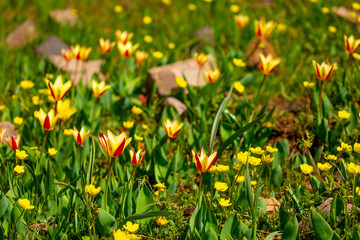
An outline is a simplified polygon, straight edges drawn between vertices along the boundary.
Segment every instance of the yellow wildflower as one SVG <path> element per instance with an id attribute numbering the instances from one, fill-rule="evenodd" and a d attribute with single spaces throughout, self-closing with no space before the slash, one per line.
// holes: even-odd
<path id="1" fill-rule="evenodd" d="M 222 182 L 216 182 L 214 186 L 216 190 L 221 191 L 219 192 L 223 192 L 227 190 L 228 189 L 228 185 L 226 183 Z"/>
<path id="2" fill-rule="evenodd" d="M 132 233 L 136 232 L 139 228 L 139 224 L 135 223 L 133 224 L 132 222 L 128 221 L 127 220 L 126 225 L 123 225 L 124 229 L 125 229 L 130 232 Z"/>
<path id="3" fill-rule="evenodd" d="M 144 24 L 150 24 L 152 22 L 152 18 L 148 16 L 145 16 L 143 19 Z"/>
<path id="4" fill-rule="evenodd" d="M 326 158 L 325 159 L 329 160 L 333 160 L 336 161 L 337 159 L 338 158 L 334 155 L 328 155 L 324 157 Z"/>
<path id="5" fill-rule="evenodd" d="M 236 81 L 235 83 L 234 81 L 234 87 L 240 94 L 244 92 L 245 88 L 240 81 Z"/>
<path id="6" fill-rule="evenodd" d="M 176 79 L 176 83 L 179 87 L 183 88 L 186 88 L 187 86 L 187 82 L 183 79 L 185 78 L 180 77 L 176 77 L 175 81 Z"/>
<path id="7" fill-rule="evenodd" d="M 21 125 L 23 122 L 23 118 L 19 117 L 15 117 L 14 119 L 14 123 L 18 125 Z"/>
<path id="8" fill-rule="evenodd" d="M 25 210 L 29 210 L 34 209 L 34 206 L 31 205 L 29 200 L 27 199 L 19 199 L 18 202 L 21 207 Z"/>
<path id="9" fill-rule="evenodd" d="M 257 147 L 255 148 L 251 147 L 250 150 L 252 153 L 260 155 L 263 154 L 264 151 L 260 148 L 262 147 Z"/>
<path id="10" fill-rule="evenodd" d="M 238 176 L 236 180 L 238 184 L 239 183 L 243 183 L 245 180 L 245 176 Z"/>
<path id="11" fill-rule="evenodd" d="M 22 160 L 24 160 L 27 156 L 28 158 L 28 155 L 25 150 L 22 150 L 16 149 L 16 157 Z"/>
<path id="12" fill-rule="evenodd" d="M 34 83 L 32 81 L 28 80 L 24 80 L 20 82 L 20 84 L 21 88 L 25 90 L 28 89 L 32 89 L 30 88 L 34 87 Z"/>
<path id="13" fill-rule="evenodd" d="M 340 111 L 338 113 L 338 117 L 343 119 L 347 119 L 350 118 L 351 114 L 345 110 Z"/>
<path id="14" fill-rule="evenodd" d="M 266 151 L 270 153 L 274 153 L 278 152 L 278 149 L 277 148 L 273 148 L 270 146 L 266 146 Z"/>
<path id="15" fill-rule="evenodd" d="M 15 166 L 14 170 L 17 174 L 21 174 L 24 173 L 25 169 L 24 170 L 24 166 L 18 165 L 16 165 L 16 168 Z"/>
<path id="16" fill-rule="evenodd" d="M 136 106 L 134 106 L 131 108 L 131 112 L 137 115 L 139 115 L 144 111 L 142 109 Z"/>
<path id="17" fill-rule="evenodd" d="M 134 123 L 133 121 L 125 121 L 124 120 L 123 125 L 126 129 L 131 129 L 133 127 Z"/>
<path id="18" fill-rule="evenodd" d="M 49 155 L 52 156 L 57 154 L 57 150 L 54 148 L 49 148 L 48 151 Z"/>
<path id="19" fill-rule="evenodd" d="M 229 166 L 221 165 L 221 164 L 217 166 L 217 171 L 220 172 L 228 172 L 229 170 Z"/>
<path id="20" fill-rule="evenodd" d="M 301 171 L 305 174 L 307 174 L 305 175 L 309 174 L 313 172 L 313 167 L 305 163 L 306 164 L 301 164 L 300 167 Z"/>
<path id="21" fill-rule="evenodd" d="M 160 226 L 166 226 L 168 224 L 168 220 L 165 218 L 167 217 L 161 216 L 156 220 L 157 225 Z"/>
<path id="22" fill-rule="evenodd" d="M 246 65 L 246 63 L 241 59 L 234 58 L 233 60 L 233 64 L 237 67 L 245 67 Z"/>
<path id="23" fill-rule="evenodd" d="M 233 204 L 231 202 L 230 204 L 230 199 L 226 200 L 223 198 L 221 198 L 219 202 L 219 204 L 223 207 L 227 207 L 231 205 Z"/>

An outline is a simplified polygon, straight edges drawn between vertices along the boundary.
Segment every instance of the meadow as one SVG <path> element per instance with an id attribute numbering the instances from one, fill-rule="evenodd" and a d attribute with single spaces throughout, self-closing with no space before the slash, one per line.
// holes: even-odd
<path id="1" fill-rule="evenodd" d="M 131 239 L 252 239 L 320 239 L 360 239 L 360 186 L 359 89 L 360 2 L 328 0 L 253 0 L 125 0 L 117 1 L 81 0 L 75 1 L 5 0 L 0 2 L 0 56 L 0 239 Z"/>

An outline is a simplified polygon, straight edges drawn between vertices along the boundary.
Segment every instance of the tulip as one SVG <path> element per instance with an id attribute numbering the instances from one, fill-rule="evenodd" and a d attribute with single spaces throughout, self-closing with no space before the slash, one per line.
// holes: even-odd
<path id="1" fill-rule="evenodd" d="M 136 51 L 135 54 L 135 58 L 137 63 L 139 64 L 144 62 L 148 56 L 148 53 L 147 53 L 143 51 Z"/>
<path id="2" fill-rule="evenodd" d="M 73 55 L 73 54 L 72 50 L 66 49 L 61 49 L 61 52 L 65 60 L 68 62 L 72 59 Z"/>
<path id="3" fill-rule="evenodd" d="M 40 123 L 45 130 L 48 131 L 53 129 L 55 125 L 57 120 L 58 120 L 58 116 L 56 114 L 56 117 L 54 111 L 52 108 L 48 114 L 45 113 L 41 107 L 40 110 L 35 112 L 35 117 L 39 119 Z"/>
<path id="4" fill-rule="evenodd" d="M 92 80 L 92 88 L 91 86 L 93 94 L 96 98 L 100 98 L 105 92 L 111 88 L 111 86 L 109 85 L 105 85 L 105 81 L 101 81 L 99 85 L 97 82 L 98 81 Z"/>
<path id="5" fill-rule="evenodd" d="M 48 88 L 49 88 L 51 95 L 55 101 L 57 101 L 62 100 L 70 89 L 72 85 L 72 83 L 70 80 L 63 84 L 62 77 L 60 74 L 56 79 L 54 84 L 49 81 L 47 81 Z"/>
<path id="6" fill-rule="evenodd" d="M 330 65 L 329 64 L 328 60 L 325 60 L 321 65 L 319 64 L 314 60 L 312 62 L 316 72 L 317 76 L 320 81 L 324 81 L 328 80 L 333 70 L 334 66 L 334 64 Z"/>
<path id="7" fill-rule="evenodd" d="M 18 149 L 20 141 L 21 136 L 18 134 L 16 138 L 14 136 L 8 137 L 10 138 L 5 137 L 5 139 L 10 148 L 14 151 L 16 151 Z"/>
<path id="8" fill-rule="evenodd" d="M 3 128 L 3 126 L 0 126 L 0 141 L 1 143 L 6 132 L 6 128 Z"/>
<path id="9" fill-rule="evenodd" d="M 200 156 L 195 152 L 192 149 L 192 154 L 196 161 L 196 166 L 200 172 L 205 172 L 209 171 L 217 156 L 217 152 L 212 153 L 209 157 L 205 153 L 203 147 L 200 152 Z"/>
<path id="10" fill-rule="evenodd" d="M 120 134 L 116 136 L 109 130 L 107 130 L 107 134 L 103 133 L 98 137 L 99 139 L 100 145 L 103 151 L 108 155 L 113 158 L 115 158 L 122 154 L 123 151 L 130 142 L 131 142 L 132 138 L 126 138 L 125 131 Z"/>
<path id="11" fill-rule="evenodd" d="M 271 54 L 269 54 L 266 58 L 261 52 L 260 55 L 261 71 L 266 75 L 267 75 L 271 74 L 280 63 L 281 62 L 281 58 L 275 58 L 275 60 Z"/>
<path id="12" fill-rule="evenodd" d="M 82 46 L 79 53 L 80 55 L 80 60 L 85 61 L 87 61 L 92 51 L 92 50 L 91 46 L 90 48 L 85 47 L 87 46 Z"/>
<path id="13" fill-rule="evenodd" d="M 90 128 L 86 133 L 85 131 L 85 127 L 83 126 L 79 132 L 75 126 L 74 125 L 74 129 L 72 131 L 73 136 L 76 142 L 80 145 L 84 143 L 90 132 Z"/>
<path id="14" fill-rule="evenodd" d="M 235 20 L 238 27 L 242 29 L 245 28 L 245 27 L 248 23 L 250 19 L 247 15 L 244 15 L 240 14 L 236 16 L 235 15 Z"/>
<path id="15" fill-rule="evenodd" d="M 110 52 L 111 49 L 115 46 L 115 42 L 111 43 L 110 39 L 105 40 L 102 38 L 99 39 L 100 52 L 104 55 L 105 55 Z"/>
<path id="16" fill-rule="evenodd" d="M 205 64 L 208 59 L 208 55 L 207 55 L 202 52 L 203 53 L 197 54 L 199 53 L 195 53 L 195 56 L 197 64 L 201 67 Z"/>
<path id="17" fill-rule="evenodd" d="M 255 20 L 255 33 L 259 40 L 264 40 L 268 38 L 276 27 L 276 23 L 272 21 L 266 22 L 265 23 L 265 18 L 263 15 L 259 21 Z"/>
<path id="18" fill-rule="evenodd" d="M 132 56 L 139 45 L 137 44 L 134 45 L 130 42 L 126 42 L 128 43 L 124 44 L 120 42 L 118 42 L 117 46 L 120 53 L 123 57 L 128 58 Z"/>
<path id="19" fill-rule="evenodd" d="M 215 83 L 218 79 L 220 77 L 221 73 L 219 70 L 219 69 L 214 70 L 214 71 L 210 69 L 208 70 L 210 71 L 205 71 L 205 76 L 207 80 L 211 83 Z"/>
<path id="20" fill-rule="evenodd" d="M 170 119 L 167 118 L 166 121 L 163 122 L 166 132 L 166 133 L 169 138 L 175 138 L 179 132 L 180 132 L 182 127 L 184 123 L 179 123 L 178 119 L 175 119 L 175 120 L 171 122 Z"/>
<path id="21" fill-rule="evenodd" d="M 135 166 L 139 165 L 142 161 L 145 155 L 146 151 L 147 150 L 142 151 L 140 148 L 136 153 L 135 150 L 132 148 L 130 151 L 129 149 L 131 161 L 134 166 Z"/>
<path id="22" fill-rule="evenodd" d="M 117 41 L 123 44 L 125 44 L 133 37 L 133 33 L 128 33 L 127 31 L 123 31 L 117 30 L 115 33 L 115 34 Z"/>
<path id="23" fill-rule="evenodd" d="M 79 44 L 76 44 L 74 48 L 74 46 L 71 46 L 72 55 L 75 60 L 81 60 L 80 53 L 80 49 L 81 49 Z"/>
<path id="24" fill-rule="evenodd" d="M 66 120 L 70 118 L 73 114 L 77 112 L 77 109 L 73 107 L 70 106 L 70 99 L 67 99 L 63 101 L 61 100 L 58 101 L 57 104 L 56 112 L 58 116 L 58 118 L 62 120 Z"/>
<path id="25" fill-rule="evenodd" d="M 355 52 L 356 52 L 360 45 L 360 39 L 356 40 L 352 34 L 350 37 L 344 36 L 345 43 L 346 47 L 346 50 L 351 54 Z"/>

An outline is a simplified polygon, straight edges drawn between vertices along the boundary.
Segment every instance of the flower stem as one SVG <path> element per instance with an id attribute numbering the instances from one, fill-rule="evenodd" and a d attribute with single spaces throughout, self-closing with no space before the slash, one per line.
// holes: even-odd
<path id="1" fill-rule="evenodd" d="M 43 141 L 43 142 L 39 158 L 40 161 L 45 147 L 45 146 L 49 131 L 46 131 L 45 134 Z"/>
<path id="2" fill-rule="evenodd" d="M 265 81 L 267 75 L 264 74 L 262 80 L 261 84 L 256 95 L 254 103 L 256 106 L 257 100 L 258 102 L 258 98 L 260 94 L 260 93 Z"/>
<path id="3" fill-rule="evenodd" d="M 319 107 L 321 121 L 323 118 L 322 103 L 322 99 L 323 85 L 323 81 L 320 81 L 320 85 L 319 98 Z"/>
<path id="4" fill-rule="evenodd" d="M 16 226 L 18 222 L 23 214 L 25 210 L 26 209 L 23 209 L 20 215 L 16 221 L 12 229 L 12 233 L 11 237 L 12 235 L 11 239 L 14 239 L 14 234 Z"/>
<path id="5" fill-rule="evenodd" d="M 109 157 L 110 165 L 108 170 L 107 177 L 106 185 L 105 190 L 105 211 L 107 211 L 107 202 L 108 188 L 110 176 L 111 171 L 113 163 L 113 159 L 110 155 Z"/>
<path id="6" fill-rule="evenodd" d="M 203 173 L 201 173 L 201 177 L 199 186 L 198 201 L 198 205 L 200 209 L 201 197 L 202 184 L 203 180 Z"/>

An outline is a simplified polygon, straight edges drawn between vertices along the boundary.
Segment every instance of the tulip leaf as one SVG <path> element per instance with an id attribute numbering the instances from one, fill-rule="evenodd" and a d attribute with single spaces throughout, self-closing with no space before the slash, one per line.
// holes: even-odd
<path id="1" fill-rule="evenodd" d="M 324 220 L 322 216 L 318 213 L 316 211 L 313 207 L 311 210 L 311 219 L 313 226 L 316 238 L 317 239 L 321 240 L 336 239 L 341 239 L 337 235 L 332 229 L 328 223 Z"/>
<path id="2" fill-rule="evenodd" d="M 155 202 L 152 194 L 148 188 L 144 183 L 141 189 L 137 198 L 136 212 L 137 214 L 146 212 L 152 209 L 155 209 L 155 205 L 154 204 Z"/>
<path id="3" fill-rule="evenodd" d="M 275 232 L 273 232 L 268 235 L 265 239 L 266 240 L 271 240 L 280 232 L 277 231 Z"/>
<path id="4" fill-rule="evenodd" d="M 131 221 L 144 219 L 147 218 L 152 218 L 160 216 L 167 216 L 174 215 L 175 213 L 168 211 L 154 211 L 150 212 L 142 213 L 138 214 L 134 214 L 127 217 L 121 222 L 124 222 Z"/>
<path id="5" fill-rule="evenodd" d="M 212 127 L 210 139 L 209 154 L 211 154 L 212 153 L 215 140 L 218 128 L 220 122 L 221 116 L 227 103 L 231 96 L 231 94 L 233 90 L 233 86 L 232 86 L 228 94 L 223 100 L 221 104 L 218 109 L 217 113 L 214 119 Z"/>
<path id="6" fill-rule="evenodd" d="M 111 231 L 115 226 L 115 218 L 109 213 L 103 209 L 99 208 L 98 209 L 97 224 L 97 228 L 102 236 L 103 234 L 104 236 L 105 232 L 111 232 Z"/>
<path id="7" fill-rule="evenodd" d="M 298 222 L 296 218 L 297 217 L 292 217 L 287 223 L 283 232 L 281 240 L 295 240 L 297 238 L 298 232 Z"/>

